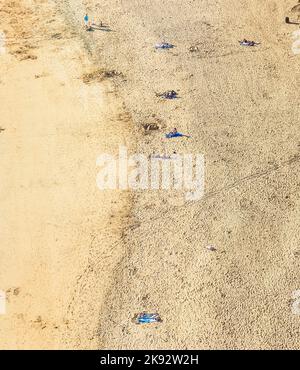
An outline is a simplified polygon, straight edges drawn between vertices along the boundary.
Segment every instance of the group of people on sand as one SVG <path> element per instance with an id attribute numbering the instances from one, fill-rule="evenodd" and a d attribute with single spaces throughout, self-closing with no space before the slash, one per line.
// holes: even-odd
<path id="1" fill-rule="evenodd" d="M 91 22 L 89 19 L 89 17 L 87 13 L 84 18 L 84 22 L 86 30 L 89 31 L 87 30 L 92 30 L 94 26 L 99 28 L 103 27 L 103 24 L 101 20 L 98 25 L 97 23 L 96 25 L 95 21 Z"/>

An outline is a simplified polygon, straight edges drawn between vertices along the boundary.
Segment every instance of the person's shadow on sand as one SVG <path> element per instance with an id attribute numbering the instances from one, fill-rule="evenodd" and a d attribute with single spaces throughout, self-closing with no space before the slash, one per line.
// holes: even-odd
<path id="1" fill-rule="evenodd" d="M 97 30 L 105 32 L 112 32 L 112 31 L 108 25 L 105 25 L 101 23 L 102 24 L 96 25 L 98 24 L 92 24 L 88 29 L 87 27 L 87 31 L 92 32 L 96 31 Z"/>

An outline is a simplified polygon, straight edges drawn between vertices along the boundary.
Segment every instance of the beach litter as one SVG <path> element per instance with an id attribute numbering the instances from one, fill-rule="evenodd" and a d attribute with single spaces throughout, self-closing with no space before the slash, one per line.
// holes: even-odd
<path id="1" fill-rule="evenodd" d="M 155 44 L 155 48 L 158 49 L 170 49 L 174 48 L 174 45 L 171 44 L 166 42 L 163 42 Z"/>
<path id="2" fill-rule="evenodd" d="M 142 125 L 145 131 L 152 131 L 159 130 L 160 128 L 159 124 L 155 122 L 151 123 L 146 123 Z"/>
<path id="3" fill-rule="evenodd" d="M 55 39 L 61 39 L 62 38 L 62 34 L 60 33 L 56 33 L 50 36 L 52 37 L 50 38 Z"/>
<path id="4" fill-rule="evenodd" d="M 210 251 L 216 251 L 217 250 L 214 246 L 210 245 L 206 246 L 206 249 Z"/>
<path id="5" fill-rule="evenodd" d="M 190 46 L 189 49 L 190 52 L 198 52 L 199 51 L 199 47 L 197 46 Z"/>
<path id="6" fill-rule="evenodd" d="M 136 318 L 136 323 L 139 324 L 143 324 L 158 323 L 162 322 L 161 318 L 160 318 L 159 314 L 155 313 L 147 313 L 143 312 L 143 313 L 138 314 Z"/>

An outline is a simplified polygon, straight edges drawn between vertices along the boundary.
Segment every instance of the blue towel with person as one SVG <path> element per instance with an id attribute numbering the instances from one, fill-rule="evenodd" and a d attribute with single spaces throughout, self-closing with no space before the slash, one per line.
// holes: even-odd
<path id="1" fill-rule="evenodd" d="M 156 323 L 161 322 L 160 316 L 156 313 L 142 313 L 138 315 L 137 319 L 137 323 L 141 324 Z"/>
<path id="2" fill-rule="evenodd" d="M 166 138 L 172 138 L 181 137 L 185 137 L 190 138 L 190 136 L 183 134 L 179 132 L 178 132 L 176 128 L 173 129 L 173 130 L 165 135 Z"/>
<path id="3" fill-rule="evenodd" d="M 175 133 L 171 132 L 167 134 L 166 133 L 166 138 L 170 138 L 179 137 L 185 136 L 184 135 L 178 132 Z"/>

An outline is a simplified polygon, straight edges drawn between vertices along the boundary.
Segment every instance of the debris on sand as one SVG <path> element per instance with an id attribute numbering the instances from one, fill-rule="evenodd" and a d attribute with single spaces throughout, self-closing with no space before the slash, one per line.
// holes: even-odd
<path id="1" fill-rule="evenodd" d="M 89 73 L 85 73 L 82 77 L 84 83 L 99 82 L 100 82 L 106 79 L 118 77 L 123 76 L 123 74 L 122 73 L 115 70 L 107 70 L 101 69 Z"/>
<path id="2" fill-rule="evenodd" d="M 41 77 L 47 77 L 48 76 L 47 73 L 44 72 L 40 74 L 35 74 L 34 78 L 35 76 L 35 79 L 43 78 Z"/>
<path id="3" fill-rule="evenodd" d="M 217 251 L 217 250 L 214 246 L 210 245 L 206 246 L 206 249 L 210 251 Z"/>
<path id="4" fill-rule="evenodd" d="M 0 127 L 0 133 L 6 130 L 5 129 L 5 128 Z"/>
<path id="5" fill-rule="evenodd" d="M 141 123 L 141 127 L 142 127 L 144 131 L 143 133 L 146 135 L 151 133 L 151 132 L 160 130 L 164 128 L 165 126 L 163 122 L 164 121 L 155 115 L 157 114 L 152 114 L 152 115 L 145 118 L 145 122 Z"/>
<path id="6" fill-rule="evenodd" d="M 146 123 L 142 125 L 145 131 L 150 131 L 159 130 L 160 128 L 159 124 L 155 122 L 151 122 L 153 123 Z"/>
<path id="7" fill-rule="evenodd" d="M 62 34 L 60 33 L 56 33 L 50 36 L 52 37 L 50 38 L 55 39 L 61 39 L 62 38 Z"/>
<path id="8" fill-rule="evenodd" d="M 17 48 L 14 48 L 9 52 L 13 55 L 20 61 L 31 59 L 33 60 L 37 59 L 37 56 L 32 54 L 31 54 L 30 50 L 35 48 L 34 46 L 26 44 Z"/>
<path id="9" fill-rule="evenodd" d="M 37 56 L 35 55 L 30 54 L 26 54 L 19 58 L 20 61 L 27 60 L 36 60 L 37 58 Z"/>
<path id="10" fill-rule="evenodd" d="M 189 51 L 192 52 L 198 52 L 199 51 L 199 47 L 195 45 L 193 45 L 189 47 Z"/>

